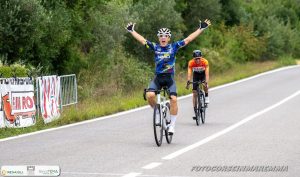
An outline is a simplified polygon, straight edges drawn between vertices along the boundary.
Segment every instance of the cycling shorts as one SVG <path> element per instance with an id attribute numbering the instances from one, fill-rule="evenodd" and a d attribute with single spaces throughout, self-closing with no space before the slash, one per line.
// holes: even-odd
<path id="1" fill-rule="evenodd" d="M 150 91 L 154 91 L 159 90 L 166 86 L 169 90 L 170 91 L 170 95 L 177 96 L 177 92 L 176 83 L 174 79 L 174 75 L 173 75 L 169 73 L 162 73 L 164 74 L 159 74 L 155 75 L 154 79 L 150 82 L 150 85 L 148 89 Z"/>
<path id="2" fill-rule="evenodd" d="M 193 82 L 201 81 L 202 82 L 206 80 L 205 73 L 206 72 L 193 72 Z M 196 83 L 193 83 L 193 90 L 197 90 L 197 87 L 200 86 Z"/>

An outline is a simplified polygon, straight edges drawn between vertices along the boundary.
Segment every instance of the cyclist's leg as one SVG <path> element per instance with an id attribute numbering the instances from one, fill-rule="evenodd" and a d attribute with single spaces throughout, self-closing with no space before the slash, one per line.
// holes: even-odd
<path id="1" fill-rule="evenodd" d="M 204 88 L 205 96 L 208 97 L 208 91 L 209 87 L 207 83 L 204 85 Z"/>
<path id="2" fill-rule="evenodd" d="M 153 109 L 156 104 L 155 96 L 155 92 L 158 88 L 156 82 L 155 84 L 156 75 L 155 77 L 150 83 L 147 94 L 146 95 L 149 105 L 150 105 Z"/>
<path id="3" fill-rule="evenodd" d="M 171 115 L 175 115 L 176 116 L 178 112 L 177 99 L 177 94 L 175 95 L 174 93 L 170 93 L 170 99 L 171 97 L 170 102 L 171 107 L 170 112 Z"/>
<path id="4" fill-rule="evenodd" d="M 172 134 L 174 131 L 174 129 L 176 121 L 178 111 L 177 100 L 177 92 L 176 83 L 172 75 L 171 79 L 172 83 L 171 81 L 169 88 L 170 94 L 170 99 L 171 97 L 170 101 L 171 107 L 170 114 L 172 130 Z"/>
<path id="5" fill-rule="evenodd" d="M 209 96 L 208 95 L 208 84 L 204 84 L 204 87 L 205 97 Z M 200 77 L 200 79 L 202 82 L 206 81 L 205 77 L 205 73 L 203 72 Z"/>
<path id="6" fill-rule="evenodd" d="M 176 83 L 173 76 L 169 79 L 171 79 L 168 85 L 168 88 L 170 92 L 170 98 L 171 98 L 170 102 L 171 106 L 171 110 L 170 111 L 171 115 L 177 115 L 178 111 L 177 102 L 177 92 Z"/>
<path id="7" fill-rule="evenodd" d="M 203 91 L 204 89 L 205 95 L 205 103 L 208 104 L 209 103 L 208 90 L 208 84 L 204 84 Z M 204 82 L 205 80 L 205 74 L 204 72 L 201 76 L 201 81 Z"/>

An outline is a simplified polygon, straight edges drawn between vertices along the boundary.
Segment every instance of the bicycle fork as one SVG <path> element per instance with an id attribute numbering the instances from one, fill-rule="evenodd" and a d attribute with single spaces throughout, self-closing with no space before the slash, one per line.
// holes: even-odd
<path id="1" fill-rule="evenodd" d="M 164 105 L 165 105 L 166 100 L 167 99 L 163 97 L 159 94 L 157 94 L 157 104 L 159 105 L 160 115 L 160 125 L 162 125 L 163 129 L 166 130 L 167 128 L 167 126 L 165 117 L 164 113 L 166 112 L 165 108 L 166 109 Z"/>

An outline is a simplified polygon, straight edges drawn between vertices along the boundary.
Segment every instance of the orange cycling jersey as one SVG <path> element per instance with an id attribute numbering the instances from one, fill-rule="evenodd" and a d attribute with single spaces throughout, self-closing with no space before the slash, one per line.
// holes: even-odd
<path id="1" fill-rule="evenodd" d="M 208 62 L 205 58 L 201 58 L 199 63 L 196 63 L 195 59 L 191 59 L 188 64 L 188 69 L 194 72 L 201 72 L 205 71 L 205 70 L 208 66 Z"/>

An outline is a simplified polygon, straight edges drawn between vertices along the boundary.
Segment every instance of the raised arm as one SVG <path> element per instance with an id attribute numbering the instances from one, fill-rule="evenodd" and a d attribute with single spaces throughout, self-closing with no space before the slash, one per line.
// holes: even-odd
<path id="1" fill-rule="evenodd" d="M 191 33 L 188 37 L 184 39 L 185 45 L 186 45 L 192 41 L 202 33 L 205 29 L 211 25 L 211 24 L 210 20 L 207 19 L 203 22 L 200 21 L 200 23 L 199 27 L 195 32 Z"/>
<path id="2" fill-rule="evenodd" d="M 145 45 L 146 43 L 146 39 L 134 30 L 135 23 L 130 22 L 130 24 L 129 22 L 126 28 L 126 30 L 132 34 L 132 36 L 142 44 Z"/>

